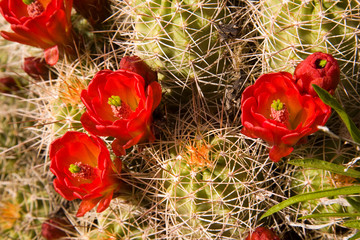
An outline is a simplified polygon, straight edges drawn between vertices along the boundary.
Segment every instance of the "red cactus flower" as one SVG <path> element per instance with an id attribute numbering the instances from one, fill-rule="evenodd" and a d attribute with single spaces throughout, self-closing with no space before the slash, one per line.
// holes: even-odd
<path id="1" fill-rule="evenodd" d="M 254 232 L 250 234 L 249 235 L 245 240 L 280 240 L 280 238 L 271 230 L 264 227 L 257 227 Z"/>
<path id="2" fill-rule="evenodd" d="M 241 104 L 241 108 L 242 112 L 241 119 L 243 127 L 242 133 L 253 138 L 260 138 L 266 141 L 272 147 L 269 154 L 272 161 L 279 162 L 280 158 L 288 155 L 294 150 L 292 146 L 296 144 L 304 137 L 317 131 L 317 126 L 325 124 L 331 113 L 331 108 L 323 103 L 319 98 L 308 95 L 301 95 L 293 81 L 290 73 L 281 72 L 277 73 L 264 74 L 252 85 L 245 89 L 242 95 Z"/>
<path id="3" fill-rule="evenodd" d="M 98 204 L 97 212 L 102 212 L 108 207 L 112 198 L 114 191 L 118 189 L 122 183 L 117 177 L 117 173 L 121 172 L 121 161 L 115 164 L 111 161 L 109 152 L 105 144 L 100 138 L 93 136 L 89 136 L 83 133 L 70 131 L 60 138 L 53 141 L 50 147 L 50 157 L 51 161 L 50 170 L 56 177 L 53 182 L 55 190 L 66 199 L 70 201 L 76 199 L 82 199 L 77 215 L 78 217 L 82 216 Z"/>
<path id="4" fill-rule="evenodd" d="M 48 80 L 49 78 L 49 74 L 51 73 L 49 69 L 49 65 L 46 63 L 44 59 L 35 57 L 28 57 L 24 59 L 24 64 L 23 62 L 22 68 L 29 76 L 36 80 L 42 80 L 40 79 Z"/>
<path id="5" fill-rule="evenodd" d="M 159 105 L 161 98 L 161 88 L 158 82 L 152 82 L 145 89 L 145 81 L 141 76 L 133 72 L 122 70 L 113 71 L 109 70 L 104 70 L 97 73 L 90 83 L 87 90 L 83 90 L 81 94 L 81 98 L 86 107 L 86 111 L 81 118 L 81 122 L 85 129 L 91 133 L 98 136 L 111 136 L 117 138 L 113 143 L 114 152 L 119 155 L 125 154 L 125 150 L 141 141 L 149 140 L 153 142 L 154 138 L 152 128 L 152 114 L 155 108 Z"/>
<path id="6" fill-rule="evenodd" d="M 311 84 L 315 84 L 333 94 L 340 80 L 340 71 L 339 66 L 337 62 L 331 55 L 320 52 L 316 52 L 309 56 L 296 67 L 294 74 L 295 81 L 301 93 L 308 94 L 314 96 L 318 96 L 314 90 Z"/>
<path id="7" fill-rule="evenodd" d="M 72 0 L 1 0 L 0 5 L 0 12 L 11 25 L 11 29 L 15 32 L 9 32 L 1 31 L 1 36 L 6 39 L 28 45 L 41 48 L 45 50 L 45 59 L 49 65 L 53 65 L 58 61 L 59 53 L 63 53 L 63 51 L 72 51 L 73 42 L 72 27 L 70 20 L 72 5 Z"/>
<path id="8" fill-rule="evenodd" d="M 138 74 L 144 78 L 146 86 L 152 82 L 157 81 L 158 81 L 157 72 L 153 71 L 140 57 L 136 56 L 126 56 L 121 59 L 120 64 L 120 69 L 131 71 Z"/>

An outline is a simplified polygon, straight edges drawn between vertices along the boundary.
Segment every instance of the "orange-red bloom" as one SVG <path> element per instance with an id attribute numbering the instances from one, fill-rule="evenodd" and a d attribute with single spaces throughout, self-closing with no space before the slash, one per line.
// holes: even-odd
<path id="1" fill-rule="evenodd" d="M 323 103 L 320 99 L 307 94 L 302 96 L 297 87 L 293 81 L 291 73 L 281 72 L 277 73 L 264 74 L 252 85 L 245 89 L 242 95 L 241 104 L 241 108 L 242 112 L 241 119 L 243 126 L 242 132 L 246 135 L 253 138 L 260 138 L 266 141 L 272 147 L 270 151 L 270 159 L 277 163 L 282 157 L 289 155 L 293 150 L 292 146 L 299 142 L 302 138 L 317 131 L 317 126 L 325 124 L 331 113 L 331 108 Z"/>
<path id="2" fill-rule="evenodd" d="M 1 0 L 0 5 L 0 12 L 11 25 L 11 29 L 15 32 L 9 32 L 1 31 L 1 36 L 8 40 L 13 41 L 32 46 L 41 48 L 45 50 L 45 58 L 48 64 L 53 65 L 57 62 L 59 56 L 59 52 L 68 51 L 72 49 L 73 42 L 72 33 L 72 26 L 70 21 L 72 5 L 72 0 L 25 0 Z M 24 2 L 28 2 L 30 4 L 25 4 Z"/>
<path id="3" fill-rule="evenodd" d="M 50 155 L 51 163 L 50 170 L 56 177 L 53 182 L 55 190 L 66 199 L 70 201 L 76 199 L 82 199 L 77 215 L 78 217 L 82 216 L 98 204 L 97 212 L 102 212 L 108 207 L 113 196 L 114 191 L 120 187 L 121 181 L 117 178 L 117 174 L 121 171 L 121 162 L 113 163 L 110 158 L 110 154 L 105 144 L 100 138 L 93 136 L 89 136 L 84 133 L 70 131 L 60 138 L 53 141 L 50 147 Z"/>
<path id="4" fill-rule="evenodd" d="M 161 88 L 159 82 L 152 82 L 145 89 L 145 81 L 141 76 L 133 72 L 125 70 L 120 70 L 114 71 L 108 70 L 104 70 L 97 73 L 90 83 L 87 90 L 83 90 L 81 94 L 81 98 L 86 107 L 86 112 L 82 115 L 81 120 L 82 124 L 86 130 L 95 135 L 100 136 L 111 136 L 116 138 L 113 143 L 114 152 L 118 155 L 125 154 L 125 150 L 141 141 L 149 140 L 154 141 L 152 129 L 152 114 L 155 108 L 159 105 L 161 98 Z"/>
<path id="5" fill-rule="evenodd" d="M 314 89 L 313 90 L 312 84 L 315 84 L 333 94 L 340 80 L 340 71 L 339 66 L 336 60 L 331 55 L 321 52 L 317 52 L 312 54 L 299 64 L 297 66 L 294 73 L 295 82 L 301 93 L 308 94 L 316 97 L 318 96 Z"/>

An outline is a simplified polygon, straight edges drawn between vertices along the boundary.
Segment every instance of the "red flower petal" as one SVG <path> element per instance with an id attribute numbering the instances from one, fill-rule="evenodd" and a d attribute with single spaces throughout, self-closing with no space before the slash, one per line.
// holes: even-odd
<path id="1" fill-rule="evenodd" d="M 102 198 L 99 203 L 97 210 L 98 213 L 102 212 L 106 209 L 107 209 L 110 203 L 113 196 L 113 191 L 111 191 L 111 192 Z"/>
<path id="2" fill-rule="evenodd" d="M 56 45 L 53 47 L 49 48 L 44 51 L 45 56 L 45 60 L 48 65 L 52 66 L 56 64 L 58 62 L 59 58 L 59 50 L 57 45 Z"/>
<path id="3" fill-rule="evenodd" d="M 97 203 L 102 199 L 100 198 L 97 198 L 93 199 L 83 200 L 80 205 L 80 206 L 76 215 L 76 217 L 81 217 L 83 216 L 89 211 L 95 207 Z"/>
<path id="4" fill-rule="evenodd" d="M 286 156 L 290 154 L 293 150 L 293 147 L 290 147 L 285 145 L 281 145 L 281 146 L 276 145 L 272 147 L 269 153 L 269 155 L 270 159 L 274 162 L 276 162 L 280 161 L 281 158 Z"/>

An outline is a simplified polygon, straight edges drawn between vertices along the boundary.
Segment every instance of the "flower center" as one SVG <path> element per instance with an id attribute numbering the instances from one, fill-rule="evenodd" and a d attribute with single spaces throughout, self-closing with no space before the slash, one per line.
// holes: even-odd
<path id="1" fill-rule="evenodd" d="M 318 61 L 317 59 L 315 63 L 316 67 L 316 68 L 321 69 L 325 67 L 327 63 L 327 60 L 323 59 L 318 59 Z"/>
<path id="2" fill-rule="evenodd" d="M 94 172 L 93 167 L 89 166 L 89 165 L 78 162 L 74 164 L 70 164 L 69 169 L 69 170 L 72 174 L 73 177 L 78 178 L 91 179 L 95 177 L 95 173 Z"/>
<path id="3" fill-rule="evenodd" d="M 42 4 L 37 0 L 23 0 L 23 3 L 27 5 L 27 10 L 30 17 L 35 17 L 41 15 L 44 11 L 45 10 Z"/>
<path id="4" fill-rule="evenodd" d="M 279 122 L 281 123 L 285 123 L 288 121 L 289 117 L 289 113 L 287 109 L 285 104 L 280 101 L 280 99 L 276 99 L 278 100 L 273 100 L 273 102 L 271 105 L 271 116 L 274 120 Z"/>
<path id="5" fill-rule="evenodd" d="M 120 119 L 127 119 L 133 112 L 131 109 L 125 102 L 121 101 L 120 97 L 118 96 L 111 96 L 108 100 L 108 104 L 110 105 L 113 112 L 114 116 Z"/>

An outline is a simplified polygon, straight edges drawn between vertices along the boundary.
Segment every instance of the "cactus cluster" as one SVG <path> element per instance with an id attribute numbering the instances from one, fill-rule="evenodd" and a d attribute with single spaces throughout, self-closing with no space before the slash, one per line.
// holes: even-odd
<path id="1" fill-rule="evenodd" d="M 209 0 L 205 1 L 172 1 L 168 0 L 152 1 L 143 1 L 133 0 L 126 2 L 123 12 L 129 15 L 126 23 L 132 27 L 131 31 L 122 34 L 131 37 L 132 53 L 141 57 L 152 68 L 159 72 L 159 79 L 170 100 L 177 104 L 191 100 L 191 96 L 194 92 L 205 98 L 219 98 L 225 86 L 229 84 L 230 78 L 226 75 L 231 72 L 229 67 L 230 63 L 229 57 L 232 46 L 227 46 L 221 28 L 235 22 L 234 12 L 231 11 L 231 5 L 226 1 Z"/>
<path id="2" fill-rule="evenodd" d="M 267 0 L 261 2 L 259 17 L 259 28 L 263 38 L 264 59 L 268 63 L 271 69 L 279 70 L 288 70 L 293 71 L 293 67 L 300 61 L 310 54 L 316 52 L 324 52 L 332 54 L 338 61 L 344 74 L 350 76 L 358 74 L 352 66 L 357 64 L 359 57 L 356 48 L 358 41 L 355 33 L 359 28 L 359 23 L 358 18 L 360 13 L 359 2 L 355 0 L 337 1 L 279 1 Z"/>
<path id="3" fill-rule="evenodd" d="M 357 179 L 335 174 L 327 170 L 292 166 L 285 161 L 271 162 L 268 147 L 295 149 L 288 158 L 314 158 L 354 168 L 359 151 L 349 136 L 343 135 L 338 126 L 341 120 L 333 116 L 324 133 L 305 134 L 296 141 L 301 147 L 291 143 L 296 132 L 291 132 L 284 141 L 277 144 L 274 139 L 283 136 L 279 128 L 279 135 L 264 131 L 249 118 L 246 130 L 242 125 L 241 93 L 262 73 L 273 71 L 294 71 L 294 67 L 312 53 L 321 51 L 333 55 L 340 65 L 342 79 L 340 90 L 336 90 L 336 97 L 347 96 L 347 110 L 358 113 L 358 92 L 359 47 L 360 9 L 358 0 L 335 1 L 265 0 L 260 1 L 204 0 L 74 0 L 74 11 L 64 26 L 71 30 L 72 43 L 59 41 L 55 46 L 44 48 L 46 62 L 53 64 L 40 69 L 50 70 L 44 75 L 32 75 L 33 68 L 21 66 L 25 57 L 41 56 L 41 50 L 0 39 L 0 77 L 13 77 L 18 85 L 0 93 L 0 193 L 0 237 L 6 239 L 22 239 L 51 238 L 51 232 L 72 239 L 244 239 L 260 227 L 268 227 L 285 239 L 295 235 L 304 239 L 336 239 L 339 235 L 350 237 L 355 231 L 344 228 L 342 218 L 325 217 L 300 221 L 297 217 L 310 214 L 359 213 L 353 202 L 358 202 L 358 196 L 315 199 L 293 205 L 268 218 L 262 219 L 261 215 L 269 208 L 291 197 L 315 191 L 359 184 Z M 90 140 L 101 142 L 96 149 L 84 147 L 85 157 L 93 160 L 96 153 L 106 155 L 108 162 L 99 163 L 76 161 L 77 155 L 66 156 L 69 146 L 52 145 L 69 131 L 92 135 Z M 130 81 L 107 86 L 113 76 L 105 77 L 91 91 L 87 89 L 99 71 L 105 75 L 119 69 L 124 76 L 130 72 L 139 82 L 132 90 Z M 279 115 L 294 106 L 282 99 L 291 95 L 287 93 L 274 100 L 273 105 L 259 114 L 252 107 L 248 115 L 262 121 L 262 113 L 272 116 L 275 111 Z M 104 182 L 103 191 L 87 192 L 81 188 L 90 182 L 99 171 L 112 174 Z M 136 103 L 142 106 L 149 115 L 125 125 L 115 125 L 137 111 Z M 123 94 L 107 96 L 110 87 L 122 85 L 131 90 Z M 63 162 L 73 161 L 62 169 L 55 166 L 52 151 L 64 157 Z M 125 133 L 115 135 L 96 135 L 104 129 Z M 100 198 L 103 209 L 92 210 L 84 205 L 98 203 Z M 266 142 L 259 139 L 254 140 L 251 131 L 266 135 Z M 110 162 L 115 164 L 122 162 L 117 170 L 106 171 Z M 137 55 L 128 63 L 120 63 L 128 55 Z M 86 208 L 80 218 L 75 216 L 79 208 Z M 311 105 L 307 99 L 315 97 L 301 93 L 307 104 Z M 312 112 L 301 112 L 295 122 Z M 104 111 L 97 109 L 103 102 L 108 103 Z M 4 21 L 0 22 L 3 31 L 9 25 Z M 107 185 L 114 186 L 109 197 Z M 146 135 L 139 133 L 143 123 Z M 85 111 L 87 125 L 82 124 Z M 15 0 L 3 0 L 0 5 Z M 275 122 L 275 117 L 263 125 Z M 293 76 L 287 73 L 288 83 Z M 64 11 L 71 13 L 67 4 Z M 65 3 L 73 1 L 50 0 Z M 72 193 L 67 192 L 66 187 L 72 188 Z M 39 38 L 51 39 L 40 34 Z M 118 126 L 126 126 L 128 132 Z M 132 91 L 140 94 L 132 96 Z"/>

